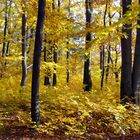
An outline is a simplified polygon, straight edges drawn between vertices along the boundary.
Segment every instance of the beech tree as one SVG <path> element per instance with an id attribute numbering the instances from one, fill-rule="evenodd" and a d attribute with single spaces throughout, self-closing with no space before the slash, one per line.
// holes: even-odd
<path id="1" fill-rule="evenodd" d="M 5 17 L 4 30 L 3 34 L 4 36 L 3 44 L 2 51 L 2 57 L 4 57 L 6 53 L 6 37 L 7 33 L 8 19 L 8 1 L 6 0 L 5 3 Z"/>
<path id="2" fill-rule="evenodd" d="M 109 73 L 110 69 L 111 55 L 111 43 L 110 45 L 111 40 L 109 40 L 107 47 L 107 61 L 106 74 L 106 84 L 108 81 Z M 108 12 L 109 22 L 109 26 L 111 26 L 112 22 L 111 21 L 112 17 L 110 8 L 111 6 L 110 1 L 109 0 L 108 8 Z M 110 37 L 110 34 L 109 35 Z"/>
<path id="3" fill-rule="evenodd" d="M 22 31 L 21 29 L 22 35 L 22 75 L 21 86 L 25 86 L 27 78 L 27 70 L 26 57 L 27 53 L 26 55 L 26 21 L 25 8 L 26 7 L 22 6 L 22 12 L 23 10 L 22 17 Z M 25 5 L 26 4 L 24 0 L 23 5 Z"/>
<path id="4" fill-rule="evenodd" d="M 121 77 L 121 90 L 120 88 L 121 95 L 121 99 L 128 98 L 132 97 L 131 96 L 132 90 L 132 81 L 131 77 L 132 67 L 132 59 L 131 42 L 131 36 L 132 32 L 131 25 L 127 24 L 123 24 L 122 31 L 124 33 L 127 35 L 127 39 L 125 36 L 121 38 L 121 48 L 122 60 Z M 130 10 L 129 6 L 131 5 L 131 0 L 122 0 L 122 16 L 126 16 L 124 15 Z M 127 99 L 123 101 L 128 101 Z"/>
<path id="5" fill-rule="evenodd" d="M 67 46 L 66 59 L 66 82 L 69 83 L 70 76 L 69 65 L 69 60 L 70 54 L 68 44 L 69 46 L 69 41 L 67 41 Z M 70 8 L 71 4 L 71 0 L 69 0 L 68 3 L 68 16 L 70 19 L 71 9 Z"/>
<path id="6" fill-rule="evenodd" d="M 37 122 L 35 123 L 38 125 L 40 124 L 39 111 L 39 90 L 40 74 L 40 70 L 41 54 L 42 43 L 43 29 L 45 13 L 45 10 L 46 0 L 39 0 L 38 3 L 38 11 L 37 24 L 36 28 L 35 43 L 34 49 L 33 64 L 32 81 L 32 86 L 31 103 L 31 117 L 33 122 Z"/>
<path id="7" fill-rule="evenodd" d="M 57 63 L 58 59 L 57 61 L 57 54 L 58 56 L 57 51 L 57 45 L 56 47 L 55 43 L 54 41 L 53 47 L 54 51 L 53 49 L 53 60 L 56 65 Z M 57 82 L 56 68 L 56 66 L 54 68 L 53 78 L 53 82 L 52 85 L 55 86 L 56 86 Z M 60 12 L 60 1 L 58 0 L 58 12 Z M 54 0 L 53 1 L 53 8 L 51 9 L 55 10 L 55 5 Z"/>
<path id="8" fill-rule="evenodd" d="M 100 46 L 100 62 L 101 76 L 101 90 L 103 87 L 104 83 L 105 69 L 105 46 L 103 45 L 104 46 Z M 103 26 L 106 27 L 106 16 L 107 14 L 108 4 L 106 4 L 103 18 Z"/>
<path id="9" fill-rule="evenodd" d="M 90 71 L 90 53 L 87 54 L 89 55 L 85 55 L 84 70 L 84 76 L 83 81 L 84 87 L 84 91 L 91 91 L 92 87 L 92 83 Z M 92 9 L 91 4 L 91 0 L 85 0 L 86 10 L 86 28 L 89 28 L 92 20 L 92 13 L 91 15 Z M 86 37 L 86 44 L 85 48 L 87 52 L 88 48 L 90 48 L 91 44 L 90 42 L 92 38 L 92 36 L 90 32 L 87 32 Z"/>
<path id="10" fill-rule="evenodd" d="M 133 68 L 132 77 L 132 92 L 133 102 L 138 104 L 139 102 L 140 104 L 140 99 L 139 95 L 140 91 L 140 28 L 137 28 L 136 41 L 135 49 L 134 60 Z M 137 22 L 137 26 L 138 24 L 140 27 L 140 20 L 138 20 Z M 140 0 L 139 0 L 139 4 L 140 4 Z M 140 19 L 140 14 L 139 17 Z"/>

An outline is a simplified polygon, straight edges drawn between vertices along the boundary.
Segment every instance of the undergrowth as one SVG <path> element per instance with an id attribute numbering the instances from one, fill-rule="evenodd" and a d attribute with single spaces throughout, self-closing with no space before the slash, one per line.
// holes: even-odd
<path id="1" fill-rule="evenodd" d="M 80 80 L 76 79 L 75 83 L 71 82 L 67 86 L 66 84 L 60 85 L 56 87 L 46 87 L 41 84 L 40 91 L 40 110 L 41 124 L 38 128 L 32 123 L 30 118 L 31 114 L 30 112 L 31 88 L 30 79 L 27 87 L 21 89 L 18 85 L 20 77 L 12 77 L 7 79 L 7 80 L 3 78 L 0 83 L 0 112 L 3 116 L 3 114 L 10 114 L 15 115 L 18 121 L 15 122 L 15 125 L 19 125 L 26 126 L 30 128 L 35 128 L 41 133 L 45 133 L 52 136 L 55 135 L 76 135 L 80 137 L 83 137 L 87 135 L 93 135 L 98 138 L 104 138 L 107 134 L 119 135 L 123 135 L 138 134 L 140 131 L 140 110 L 139 106 L 134 105 L 130 104 L 123 105 L 119 103 L 119 97 L 118 93 L 117 88 L 113 88 L 109 87 L 105 88 L 104 91 L 95 88 L 92 92 L 88 93 L 83 92 L 82 88 L 79 88 L 78 84 L 80 84 Z M 0 122 L 0 126 L 7 125 L 4 123 Z"/>

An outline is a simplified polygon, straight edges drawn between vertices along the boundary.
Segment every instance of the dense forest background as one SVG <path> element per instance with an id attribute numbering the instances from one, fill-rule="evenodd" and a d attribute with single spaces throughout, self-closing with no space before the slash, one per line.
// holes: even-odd
<path id="1" fill-rule="evenodd" d="M 116 136 L 124 139 L 133 138 L 140 134 L 140 110 L 139 106 L 140 102 L 140 0 L 49 0 L 0 0 L 0 92 L 0 138 L 4 139 L 8 137 L 15 137 L 22 133 L 23 137 L 40 138 L 41 136 L 45 139 L 51 139 L 54 137 L 58 139 L 104 139 L 110 139 Z"/>

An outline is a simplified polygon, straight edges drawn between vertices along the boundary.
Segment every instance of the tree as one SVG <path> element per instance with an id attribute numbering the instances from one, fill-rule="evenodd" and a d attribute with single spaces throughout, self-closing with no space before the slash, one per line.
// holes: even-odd
<path id="1" fill-rule="evenodd" d="M 6 48 L 5 50 L 6 43 L 6 39 L 7 29 L 8 20 L 7 16 L 8 10 L 7 11 L 8 7 L 7 0 L 6 1 L 5 6 L 6 4 L 5 9 L 5 18 L 4 31 L 4 38 L 2 52 L 2 57 L 4 57 L 5 53 Z"/>
<path id="2" fill-rule="evenodd" d="M 105 69 L 105 46 L 104 45 L 100 47 L 100 62 L 101 76 L 101 90 L 103 87 L 104 83 Z M 104 27 L 106 27 L 106 18 L 107 12 L 108 4 L 106 4 L 104 13 L 103 20 Z"/>
<path id="3" fill-rule="evenodd" d="M 92 82 L 90 72 L 90 53 L 87 54 L 89 55 L 85 55 L 84 70 L 84 76 L 83 81 L 84 87 L 84 91 L 91 91 L 92 87 Z M 91 4 L 91 0 L 85 0 L 86 10 L 86 28 L 89 28 L 92 20 L 92 15 L 91 13 L 92 9 Z M 92 36 L 90 32 L 87 32 L 86 37 L 86 46 L 85 48 L 87 52 L 88 48 L 90 48 L 91 44 L 90 42 L 92 38 Z"/>
<path id="4" fill-rule="evenodd" d="M 107 53 L 108 57 L 107 55 L 107 61 L 106 74 L 106 84 L 108 81 L 108 79 L 110 67 L 111 55 L 111 46 L 110 41 L 111 41 L 110 39 L 107 47 Z M 111 7 L 110 2 L 109 0 L 108 16 L 109 18 L 109 26 L 111 26 L 112 22 L 111 23 L 112 17 L 110 7 Z M 109 35 L 110 37 L 110 34 Z"/>
<path id="5" fill-rule="evenodd" d="M 45 37 L 44 41 L 45 45 L 44 50 L 44 62 L 47 62 L 48 58 L 46 58 L 52 55 L 52 53 L 51 49 L 49 49 L 49 46 L 47 49 L 46 45 L 47 43 L 46 34 L 45 32 Z M 48 67 L 47 69 L 46 67 L 45 72 L 44 85 L 46 86 L 50 86 L 51 85 L 50 80 L 50 72 Z M 48 52 L 48 53 L 47 54 L 47 52 Z"/>
<path id="6" fill-rule="evenodd" d="M 127 35 L 127 39 L 124 35 L 121 39 L 121 47 L 122 61 L 121 78 L 121 85 L 120 89 L 121 95 L 121 99 L 127 98 L 130 98 L 131 97 L 132 89 L 132 83 L 131 74 L 132 64 L 132 60 L 131 43 L 131 36 L 132 32 L 131 25 L 127 24 L 123 24 L 122 28 L 122 32 L 126 34 Z M 122 7 L 123 11 L 122 13 L 123 17 L 124 17 L 126 13 L 130 10 L 129 6 L 131 5 L 131 0 L 122 0 Z M 129 100 L 125 99 L 124 102 L 128 101 Z"/>
<path id="7" fill-rule="evenodd" d="M 56 47 L 55 43 L 54 41 L 53 50 L 54 48 L 53 55 L 53 60 L 55 64 L 57 64 L 58 60 L 57 59 L 57 54 L 58 56 L 57 51 L 57 45 Z M 56 86 L 57 82 L 56 68 L 56 66 L 54 68 L 53 78 L 53 82 L 52 85 L 55 86 Z M 60 12 L 60 0 L 58 0 L 58 12 Z M 55 10 L 55 7 L 54 0 L 53 1 L 53 8 L 51 9 Z"/>
<path id="8" fill-rule="evenodd" d="M 140 28 L 137 28 L 136 43 L 135 49 L 134 60 L 133 68 L 132 77 L 132 92 L 133 102 L 138 104 L 139 103 L 140 103 L 139 95 L 140 89 Z M 138 19 L 137 24 L 140 25 L 140 20 L 139 21 Z M 140 0 L 139 0 L 139 4 L 140 4 Z M 139 17 L 140 19 L 140 14 Z"/>
<path id="9" fill-rule="evenodd" d="M 53 86 L 56 86 L 57 82 L 56 68 L 56 66 L 54 66 L 53 80 L 53 84 L 52 82 Z M 57 64 L 58 61 L 57 58 L 56 46 L 54 44 L 54 48 L 53 59 L 55 64 Z"/>
<path id="10" fill-rule="evenodd" d="M 45 11 L 46 0 L 39 0 L 38 3 L 38 14 L 36 30 L 35 42 L 34 51 L 33 64 L 32 81 L 32 86 L 31 103 L 31 117 L 33 122 L 36 122 L 37 126 L 38 125 L 40 124 L 39 111 L 39 90 L 40 74 L 40 68 L 41 56 L 42 40 L 43 27 L 44 23 Z"/>
<path id="11" fill-rule="evenodd" d="M 69 67 L 69 60 L 70 54 L 68 44 L 69 46 L 69 41 L 67 41 L 67 46 L 66 59 L 66 82 L 69 83 L 70 74 Z M 68 16 L 70 19 L 71 9 L 70 8 L 71 4 L 71 0 L 69 0 L 68 3 Z"/>
<path id="12" fill-rule="evenodd" d="M 26 7 L 22 6 L 22 12 L 23 10 L 22 17 L 22 75 L 21 86 L 25 86 L 27 79 L 27 71 L 26 56 L 26 21 L 25 8 Z M 24 2 L 23 4 L 25 5 L 27 3 Z"/>

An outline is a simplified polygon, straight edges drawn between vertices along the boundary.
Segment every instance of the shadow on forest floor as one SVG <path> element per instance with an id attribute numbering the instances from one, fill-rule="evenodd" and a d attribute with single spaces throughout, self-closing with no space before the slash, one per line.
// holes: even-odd
<path id="1" fill-rule="evenodd" d="M 37 131 L 37 130 L 33 128 L 29 128 L 26 126 L 16 126 L 16 125 L 18 122 L 18 118 L 15 116 L 11 114 L 7 115 L 0 115 L 0 123 L 2 124 L 3 122 L 3 126 L 1 124 L 0 128 L 0 140 L 140 140 L 140 135 L 132 136 L 115 136 L 111 134 L 107 134 L 103 137 L 96 137 L 96 134 L 90 133 L 82 135 L 84 136 L 72 135 L 63 135 L 59 134 L 52 136 L 50 136 L 45 133 L 41 133 Z"/>

